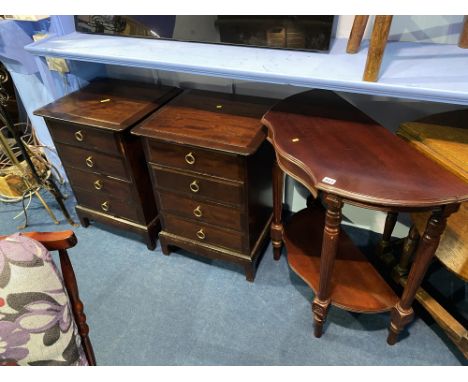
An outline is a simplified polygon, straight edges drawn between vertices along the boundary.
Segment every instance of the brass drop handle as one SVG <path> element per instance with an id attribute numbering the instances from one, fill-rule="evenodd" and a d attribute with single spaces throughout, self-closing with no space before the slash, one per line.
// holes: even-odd
<path id="1" fill-rule="evenodd" d="M 195 158 L 193 154 L 191 153 L 193 152 L 189 152 L 189 153 L 185 155 L 185 159 L 186 163 L 191 164 L 189 165 L 193 165 L 195 162 Z"/>
<path id="2" fill-rule="evenodd" d="M 200 187 L 199 188 L 198 182 L 199 181 L 195 180 L 190 183 L 190 190 L 195 193 L 199 191 Z"/>
<path id="3" fill-rule="evenodd" d="M 101 206 L 102 210 L 106 212 L 109 211 L 110 207 L 109 203 L 110 202 L 106 201 L 102 203 Z"/>
<path id="4" fill-rule="evenodd" d="M 74 137 L 75 135 L 76 140 L 82 142 L 84 140 L 84 136 L 82 131 L 80 130 L 76 132 L 75 131 Z"/>
<path id="5" fill-rule="evenodd" d="M 198 218 L 202 216 L 202 212 L 200 204 L 199 206 L 198 206 L 193 210 L 193 214 L 197 217 L 198 217 Z"/>
<path id="6" fill-rule="evenodd" d="M 97 180 L 92 184 L 94 184 L 94 188 L 97 190 L 101 190 L 103 186 L 103 184 L 101 180 Z"/>
<path id="7" fill-rule="evenodd" d="M 92 156 L 88 156 L 85 161 L 86 161 L 86 165 L 91 168 L 95 165 L 94 164 Z"/>
<path id="8" fill-rule="evenodd" d="M 196 236 L 201 240 L 204 240 L 205 238 L 205 234 L 203 230 L 204 229 L 200 229 L 200 230 L 196 232 Z"/>

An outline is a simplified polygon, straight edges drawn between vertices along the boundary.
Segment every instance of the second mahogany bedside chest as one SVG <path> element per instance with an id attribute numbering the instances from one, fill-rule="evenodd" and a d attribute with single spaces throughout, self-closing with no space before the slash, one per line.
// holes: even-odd
<path id="1" fill-rule="evenodd" d="M 162 229 L 159 236 L 163 253 L 170 254 L 170 247 L 179 247 L 198 255 L 231 261 L 243 265 L 248 282 L 254 280 L 256 262 L 268 237 L 272 211 L 272 192 L 271 173 L 274 160 L 274 153 L 270 145 L 265 141 L 266 131 L 261 123 L 261 116 L 274 104 L 275 100 L 195 90 L 188 90 L 175 98 L 134 129 L 132 133 L 142 137 L 162 222 Z"/>
<path id="2" fill-rule="evenodd" d="M 81 224 L 86 227 L 91 219 L 139 234 L 146 243 L 149 249 L 155 249 L 156 238 L 160 225 L 149 176 L 140 140 L 136 137 L 130 134 L 130 128 L 178 94 L 181 89 L 112 79 L 100 79 L 83 88 L 37 110 L 35 114 L 44 117 L 78 202 L 76 208 Z"/>

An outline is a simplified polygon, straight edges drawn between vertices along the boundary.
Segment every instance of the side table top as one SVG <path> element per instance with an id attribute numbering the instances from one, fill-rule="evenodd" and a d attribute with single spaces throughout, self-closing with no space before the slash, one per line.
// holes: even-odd
<path id="1" fill-rule="evenodd" d="M 393 134 L 332 91 L 312 90 L 292 96 L 278 103 L 261 119 L 269 130 L 269 139 L 275 147 L 280 164 L 310 188 L 326 191 L 356 202 L 381 206 L 395 206 L 413 208 L 421 208 L 456 203 L 468 200 L 468 185 L 457 177 L 413 148 L 405 141 Z"/>

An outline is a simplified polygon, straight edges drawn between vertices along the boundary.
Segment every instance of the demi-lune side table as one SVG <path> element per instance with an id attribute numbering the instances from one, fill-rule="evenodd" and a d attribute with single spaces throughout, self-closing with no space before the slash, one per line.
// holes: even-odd
<path id="1" fill-rule="evenodd" d="M 391 311 L 391 321 L 387 341 L 390 345 L 396 343 L 398 335 L 413 318 L 412 303 L 436 249 L 448 217 L 459 208 L 460 203 L 468 199 L 468 184 L 426 157 L 333 92 L 321 90 L 312 90 L 289 97 L 280 102 L 264 115 L 262 121 L 268 128 L 268 138 L 275 150 L 277 162 L 273 170 L 274 214 L 271 231 L 275 259 L 279 259 L 282 243 L 284 242 L 290 267 L 313 289 L 315 296 L 312 304 L 315 337 L 320 337 L 330 304 L 354 312 L 371 313 Z M 340 232 L 343 203 L 388 212 L 387 224 L 391 225 L 398 212 L 432 211 L 415 256 L 404 290 L 400 299 L 344 232 Z M 308 201 L 307 208 L 294 214 L 283 229 L 281 217 L 284 172 L 306 187 L 316 199 Z"/>

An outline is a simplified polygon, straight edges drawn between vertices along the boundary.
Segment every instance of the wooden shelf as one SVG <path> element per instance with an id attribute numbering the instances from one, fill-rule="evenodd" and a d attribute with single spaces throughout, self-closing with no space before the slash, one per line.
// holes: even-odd
<path id="1" fill-rule="evenodd" d="M 331 303 L 340 308 L 350 311 L 364 313 L 376 313 L 390 310 L 398 302 L 398 297 L 358 248 L 354 244 L 347 234 L 342 230 L 340 234 L 337 257 L 336 256 L 331 283 Z M 325 213 L 322 207 L 318 206 L 302 210 L 295 214 L 285 226 L 284 241 L 287 251 L 288 262 L 292 270 L 302 279 L 317 293 L 320 276 L 320 260 Z"/>
<path id="2" fill-rule="evenodd" d="M 54 36 L 25 46 L 26 51 L 34 55 L 56 57 L 80 61 L 171 71 L 241 80 L 316 88 L 364 94 L 468 105 L 468 80 L 467 71 L 468 49 L 462 49 L 455 45 L 405 42 L 389 42 L 387 45 L 378 83 L 362 81 L 368 49 L 368 42 L 364 40 L 362 48 L 357 54 L 346 54 L 347 39 L 334 39 L 329 52 L 323 53 L 198 43 L 113 36 L 84 34 L 75 32 L 64 36 Z"/>

